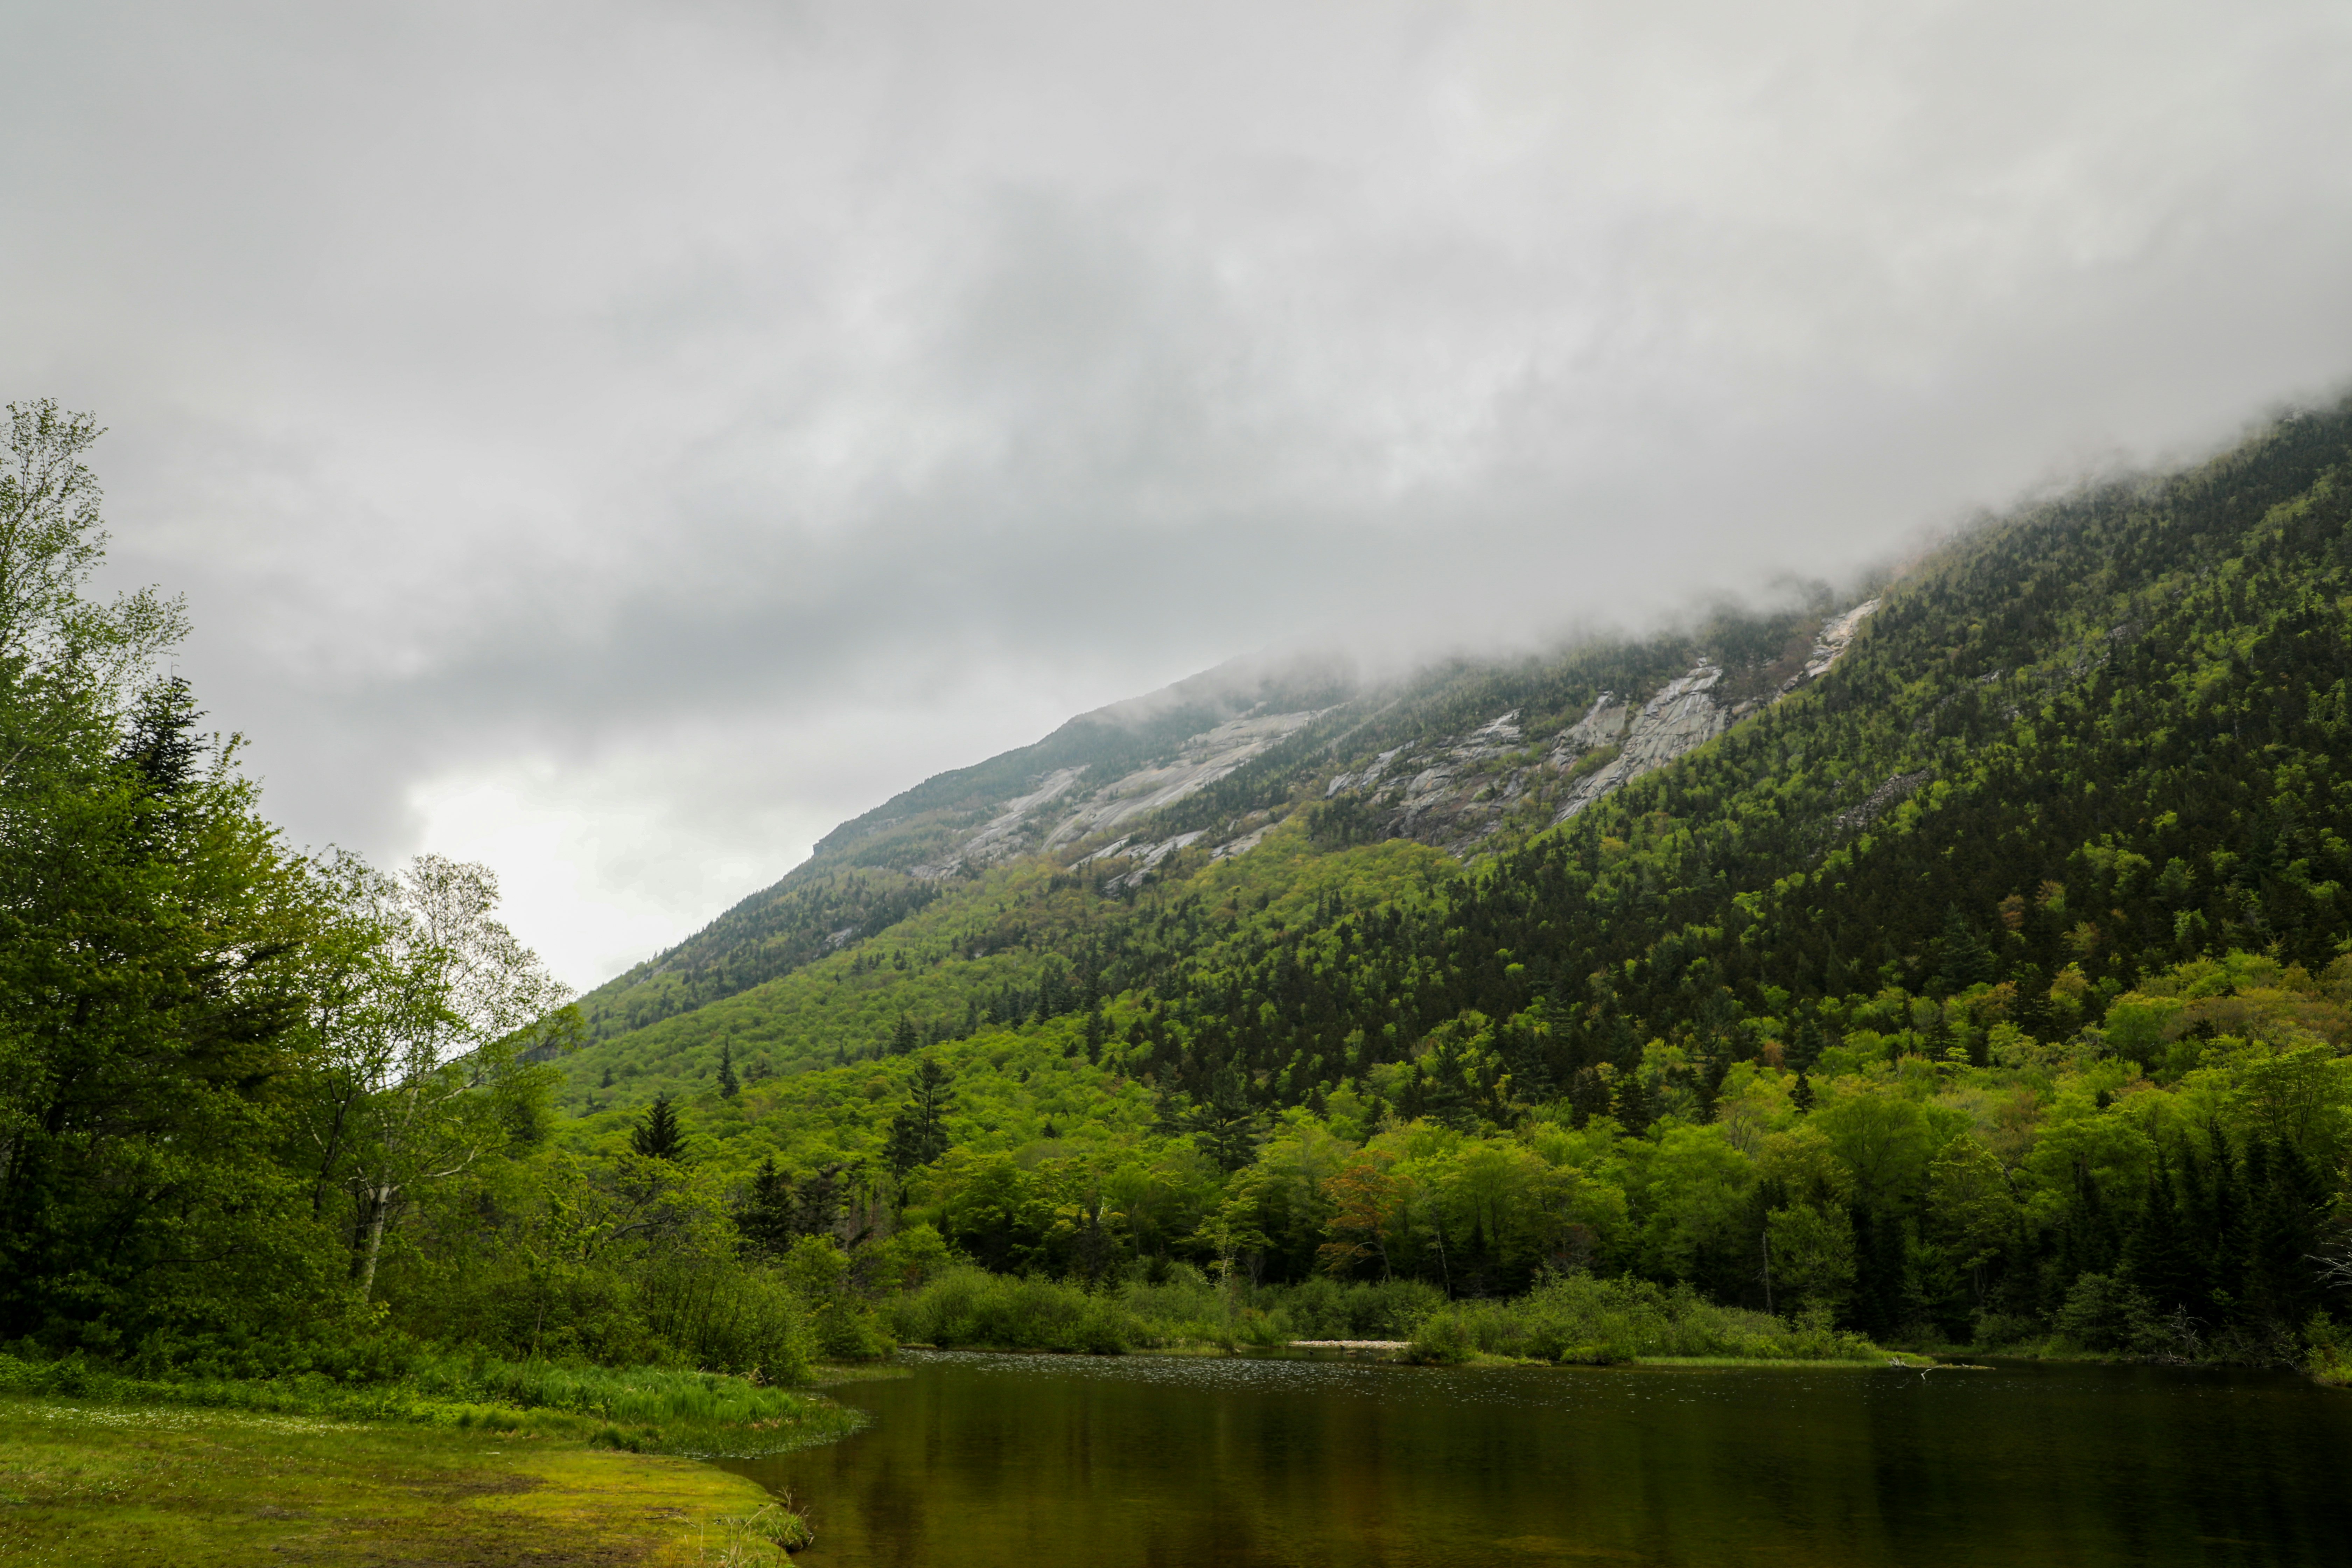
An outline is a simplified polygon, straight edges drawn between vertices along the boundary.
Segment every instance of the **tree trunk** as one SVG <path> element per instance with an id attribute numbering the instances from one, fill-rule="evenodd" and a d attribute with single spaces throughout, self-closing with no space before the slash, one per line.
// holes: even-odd
<path id="1" fill-rule="evenodd" d="M 380 1254 L 382 1240 L 392 1198 L 395 1190 L 387 1184 L 372 1186 L 368 1191 L 371 1211 L 362 1260 L 359 1282 L 362 1303 L 371 1300 L 373 1281 Z"/>

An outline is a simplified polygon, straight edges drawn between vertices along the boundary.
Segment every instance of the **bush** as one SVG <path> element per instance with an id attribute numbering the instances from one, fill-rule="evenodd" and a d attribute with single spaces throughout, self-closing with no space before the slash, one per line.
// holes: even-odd
<path id="1" fill-rule="evenodd" d="M 2056 1333 L 2077 1348 L 2094 1352 L 2155 1353 L 2167 1347 L 2170 1338 L 2147 1298 L 2137 1289 L 2107 1275 L 2093 1272 L 2078 1276 L 2053 1321 Z"/>
<path id="2" fill-rule="evenodd" d="M 1107 1293 L 1090 1293 L 1073 1284 L 994 1275 L 968 1264 L 945 1270 L 927 1285 L 889 1303 L 888 1313 L 901 1341 L 948 1347 L 1114 1353 L 1158 1342 L 1118 1297 Z"/>
<path id="3" fill-rule="evenodd" d="M 1987 1310 L 1978 1315 L 1973 1324 L 1974 1342 L 1980 1346 L 2000 1346 L 2022 1344 L 2042 1338 L 2043 1326 L 2031 1317 Z"/>
<path id="4" fill-rule="evenodd" d="M 1118 1290 L 1118 1297 L 1129 1313 L 1146 1325 L 1151 1341 L 1163 1343 L 1184 1340 L 1214 1341 L 1223 1336 L 1231 1308 L 1230 1298 L 1194 1267 L 1181 1263 L 1157 1263 L 1148 1270 L 1143 1279 L 1129 1282 Z"/>
<path id="5" fill-rule="evenodd" d="M 1289 1289 L 1262 1292 L 1271 1308 L 1286 1317 L 1296 1337 L 1310 1339 L 1393 1339 L 1409 1337 L 1424 1320 L 1446 1304 L 1443 1292 L 1420 1280 L 1396 1279 L 1381 1282 L 1344 1282 L 1318 1278 Z"/>
<path id="6" fill-rule="evenodd" d="M 2315 1381 L 2328 1386 L 2352 1385 L 2352 1331 L 2335 1323 L 2323 1313 L 2315 1313 L 2305 1327 L 2304 1337 L 2307 1349 L 2303 1370 Z"/>
<path id="7" fill-rule="evenodd" d="M 1824 1314 L 1816 1313 L 1794 1322 L 1767 1314 L 1712 1305 L 1685 1285 L 1669 1289 L 1647 1281 L 1576 1274 L 1549 1279 L 1513 1301 L 1456 1302 L 1424 1320 L 1413 1336 L 1410 1360 L 1463 1360 L 1471 1352 L 1580 1364 L 1612 1364 L 1643 1357 L 1737 1358 L 1757 1360 L 1871 1360 L 1883 1353 L 1861 1336 L 1832 1331 Z"/>
<path id="8" fill-rule="evenodd" d="M 822 1305 L 814 1318 L 814 1342 L 819 1353 L 830 1363 L 856 1362 L 887 1359 L 895 1345 L 887 1329 L 870 1310 L 846 1299 L 837 1299 Z"/>
<path id="9" fill-rule="evenodd" d="M 1468 1361 L 1480 1348 L 1470 1322 L 1470 1313 L 1461 1310 L 1444 1310 L 1429 1316 L 1417 1329 L 1402 1358 L 1414 1364 L 1435 1365 L 1457 1364 Z"/>

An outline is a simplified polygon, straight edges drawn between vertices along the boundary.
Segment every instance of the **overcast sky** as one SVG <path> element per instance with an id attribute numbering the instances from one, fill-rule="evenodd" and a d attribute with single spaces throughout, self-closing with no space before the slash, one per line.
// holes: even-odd
<path id="1" fill-rule="evenodd" d="M 1293 5 L 882 4 L 110 5 L 0 3 L 0 399 L 51 395 L 100 415 L 116 577 L 184 590 L 199 628 L 182 662 L 215 723 L 247 731 L 268 808 L 299 844 L 345 843 L 387 863 L 428 847 L 496 867 L 517 930 L 584 988 L 788 870 L 826 828 L 929 774 L 1035 739 L 1069 715 L 1279 640 L 1334 637 L 1381 653 L 1650 613 L 1787 572 L 1837 577 L 1936 527 L 2090 468 L 2194 452 L 2352 375 L 2352 5 L 2316 3 Z"/>

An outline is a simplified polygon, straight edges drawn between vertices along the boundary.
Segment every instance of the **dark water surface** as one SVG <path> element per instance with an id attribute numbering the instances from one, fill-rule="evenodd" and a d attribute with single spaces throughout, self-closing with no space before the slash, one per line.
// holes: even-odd
<path id="1" fill-rule="evenodd" d="M 2006 1365 L 1991 1371 L 1432 1369 L 1322 1362 L 915 1354 L 910 1379 L 845 1385 L 833 1393 L 875 1415 L 869 1428 L 835 1445 L 728 1467 L 795 1497 L 820 1531 L 803 1568 L 882 1564 L 897 1568 L 1095 1568 L 1098 1565 L 1807 1564 L 2352 1564 L 2352 1396 L 2291 1378 L 2134 1367 Z"/>

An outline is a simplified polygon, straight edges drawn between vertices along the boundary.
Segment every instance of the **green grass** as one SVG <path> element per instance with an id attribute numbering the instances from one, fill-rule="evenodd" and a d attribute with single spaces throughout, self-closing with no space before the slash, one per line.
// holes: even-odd
<path id="1" fill-rule="evenodd" d="M 0 1353 L 0 1394 L 36 1395 L 100 1405 L 170 1406 L 539 1435 L 642 1452 L 743 1457 L 831 1439 L 856 1428 L 857 1415 L 811 1394 L 754 1384 L 737 1376 L 671 1369 L 572 1367 L 455 1355 L 425 1357 L 396 1379 L 352 1385 L 316 1373 L 271 1379 L 140 1378 L 77 1359 L 38 1363 Z"/>
<path id="2" fill-rule="evenodd" d="M 281 1561 L 312 1563 L 460 1563 L 489 1568 L 528 1563 L 680 1565 L 710 1562 L 782 1563 L 760 1530 L 778 1522 L 771 1510 L 759 1526 L 747 1526 L 770 1502 L 755 1483 L 680 1458 L 599 1449 L 540 1430 L 352 1420 L 238 1408 L 106 1404 L 45 1394 L 0 1394 L 0 1562 L 75 1568 L 165 1563 L 179 1568 L 215 1568 Z"/>

